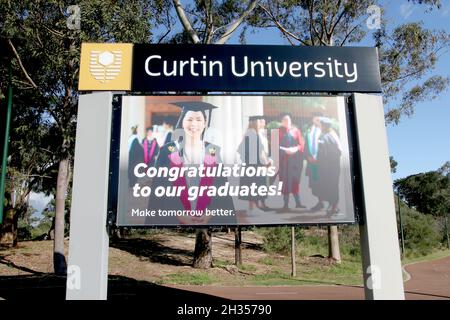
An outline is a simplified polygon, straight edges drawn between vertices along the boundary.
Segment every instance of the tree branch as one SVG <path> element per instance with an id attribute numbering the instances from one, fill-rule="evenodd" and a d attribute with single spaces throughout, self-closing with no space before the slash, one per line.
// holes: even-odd
<path id="1" fill-rule="evenodd" d="M 37 87 L 37 86 L 31 78 L 23 65 L 19 55 L 11 40 L 12 39 L 8 39 L 8 43 L 10 46 L 18 62 L 20 67 L 21 67 L 22 71 L 29 82 L 32 86 L 32 87 L 36 89 Z"/>
<path id="2" fill-rule="evenodd" d="M 360 24 L 356 24 L 346 35 L 340 44 L 340 46 L 344 46 L 344 45 L 348 38 L 359 25 Z"/>
<path id="3" fill-rule="evenodd" d="M 304 45 L 306 46 L 310 45 L 308 43 L 299 37 L 295 35 L 291 32 L 289 31 L 283 26 L 281 24 L 276 18 L 271 11 L 266 8 L 260 4 L 258 6 L 269 15 L 270 19 L 274 22 L 276 26 L 282 33 L 285 37 L 291 44 L 292 45 L 294 45 L 290 38 L 292 38 L 298 41 Z"/>
<path id="4" fill-rule="evenodd" d="M 331 35 L 333 34 L 335 29 L 342 19 L 347 11 L 344 3 L 344 8 L 340 14 L 339 15 L 336 21 L 331 24 L 331 27 L 329 33 Z M 340 3 L 337 5 L 340 6 Z"/>
<path id="5" fill-rule="evenodd" d="M 200 40 L 197 33 L 193 28 L 188 18 L 185 13 L 185 12 L 179 0 L 173 0 L 173 3 L 181 23 L 186 32 L 188 33 L 191 38 L 191 39 L 195 44 L 200 43 Z"/>
<path id="6" fill-rule="evenodd" d="M 246 18 L 255 8 L 258 3 L 259 0 L 252 0 L 249 4 L 244 12 L 234 21 L 228 25 L 228 27 L 225 32 L 216 42 L 216 44 L 223 44 L 227 42 L 231 36 L 232 34 Z"/>
<path id="7" fill-rule="evenodd" d="M 310 1 L 308 6 L 310 25 L 311 40 L 315 46 L 315 42 L 313 39 L 312 31 L 314 31 L 315 36 L 319 41 L 322 45 L 326 46 L 328 45 L 323 39 L 323 27 L 320 35 L 318 31 L 316 28 L 314 18 L 314 13 L 313 15 L 314 9 L 314 1 Z"/>

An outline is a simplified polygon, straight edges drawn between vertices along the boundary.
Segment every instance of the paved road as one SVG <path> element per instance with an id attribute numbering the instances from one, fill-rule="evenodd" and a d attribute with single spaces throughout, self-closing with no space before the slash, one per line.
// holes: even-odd
<path id="1" fill-rule="evenodd" d="M 230 287 L 196 286 L 172 286 L 180 289 L 212 295 L 229 299 L 264 300 L 306 300 L 310 299 L 319 300 L 331 300 L 335 299 L 348 300 L 357 300 L 364 299 L 364 291 L 362 287 L 356 286 L 343 286 L 335 285 L 333 286 L 276 286 Z M 446 299 L 450 300 L 450 256 L 442 259 L 426 262 L 413 264 L 405 267 L 406 271 L 410 274 L 411 279 L 405 282 L 405 291 L 406 299 L 411 300 Z"/>

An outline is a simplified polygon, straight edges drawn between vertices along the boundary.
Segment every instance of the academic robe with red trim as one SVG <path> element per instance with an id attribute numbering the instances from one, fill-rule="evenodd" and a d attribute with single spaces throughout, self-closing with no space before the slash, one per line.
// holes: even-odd
<path id="1" fill-rule="evenodd" d="M 149 166 L 155 166 L 157 157 L 159 153 L 160 149 L 159 145 L 156 139 L 153 139 L 149 140 L 145 137 L 142 141 L 142 145 L 144 153 L 144 162 Z"/>
<path id="2" fill-rule="evenodd" d="M 303 167 L 303 156 L 305 144 L 301 131 L 298 128 L 292 127 L 288 130 L 281 126 L 279 136 L 280 142 L 280 146 L 288 148 L 299 146 L 299 151 L 290 155 L 281 149 L 280 148 L 279 178 L 283 183 L 282 190 L 282 194 L 286 195 L 291 193 L 298 194 L 300 190 L 300 180 Z"/>

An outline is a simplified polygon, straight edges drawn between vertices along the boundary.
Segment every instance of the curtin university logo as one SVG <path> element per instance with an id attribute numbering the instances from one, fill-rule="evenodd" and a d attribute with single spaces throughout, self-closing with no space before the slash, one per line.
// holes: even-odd
<path id="1" fill-rule="evenodd" d="M 80 73 L 79 90 L 131 90 L 132 51 L 132 44 L 112 43 L 106 43 L 102 44 L 94 43 L 83 43 L 81 50 Z"/>
<path id="2" fill-rule="evenodd" d="M 92 76 L 96 79 L 102 83 L 105 83 L 115 79 L 119 74 L 121 70 L 122 60 L 122 50 L 106 51 L 102 52 L 98 50 L 92 50 L 90 53 L 90 59 L 89 70 Z"/>

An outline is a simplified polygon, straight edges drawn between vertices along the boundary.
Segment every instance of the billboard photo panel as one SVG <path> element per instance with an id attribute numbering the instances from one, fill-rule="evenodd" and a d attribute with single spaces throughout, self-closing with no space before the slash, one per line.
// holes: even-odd
<path id="1" fill-rule="evenodd" d="M 117 202 L 117 226 L 235 226 L 258 225 L 293 225 L 355 223 L 355 217 L 349 135 L 348 111 L 344 96 L 245 96 L 225 95 L 185 96 L 166 95 L 162 96 L 122 96 L 119 152 Z"/>

